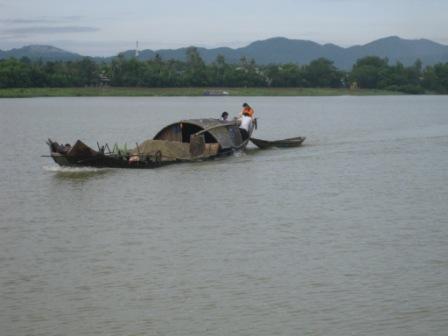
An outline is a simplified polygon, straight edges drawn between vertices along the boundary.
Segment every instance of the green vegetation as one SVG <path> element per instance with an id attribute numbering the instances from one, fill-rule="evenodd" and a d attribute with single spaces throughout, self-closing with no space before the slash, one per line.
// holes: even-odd
<path id="1" fill-rule="evenodd" d="M 159 56 L 147 61 L 117 57 L 109 63 L 95 63 L 91 58 L 85 58 L 79 61 L 55 62 L 31 62 L 28 58 L 0 60 L 0 97 L 61 96 L 198 96 L 203 95 L 205 90 L 224 90 L 235 96 L 260 96 L 269 95 L 276 96 L 363 94 L 381 94 L 401 92 L 410 94 L 433 93 L 448 94 L 448 63 L 429 66 L 423 69 L 421 62 L 417 60 L 413 66 L 406 67 L 400 63 L 389 65 L 388 60 L 377 57 L 366 57 L 358 60 L 351 70 L 347 72 L 337 69 L 330 60 L 322 58 L 313 61 L 307 65 L 290 64 L 259 66 L 253 61 L 243 57 L 238 64 L 229 64 L 221 54 L 212 64 L 206 65 L 194 47 L 187 49 L 187 60 L 183 62 L 174 60 L 162 60 Z"/>
<path id="2" fill-rule="evenodd" d="M 71 88 L 14 88 L 0 89 L 0 98 L 18 98 L 41 97 L 70 97 L 81 96 L 85 97 L 94 96 L 204 96 L 205 88 L 152 88 L 130 87 L 95 87 L 79 88 L 73 87 Z M 228 92 L 229 96 L 329 96 L 352 95 L 389 95 L 400 94 L 399 92 L 369 89 L 360 89 L 354 90 L 342 88 L 341 89 L 323 88 L 213 88 L 214 91 L 224 91 Z"/>

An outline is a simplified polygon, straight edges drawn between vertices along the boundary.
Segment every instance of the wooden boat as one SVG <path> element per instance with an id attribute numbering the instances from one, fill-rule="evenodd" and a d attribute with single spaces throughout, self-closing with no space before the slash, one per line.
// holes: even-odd
<path id="1" fill-rule="evenodd" d="M 286 148 L 297 147 L 301 145 L 304 141 L 307 138 L 303 137 L 293 137 L 295 138 L 291 138 L 280 140 L 271 141 L 254 138 L 250 138 L 250 141 L 254 144 L 261 149 L 266 149 L 274 147 L 281 148 Z"/>
<path id="2" fill-rule="evenodd" d="M 235 121 L 229 122 L 209 118 L 207 119 L 197 119 L 183 120 L 164 127 L 153 138 L 136 145 L 133 149 L 120 149 L 117 145 L 111 150 L 108 144 L 101 146 L 97 142 L 98 150 L 93 149 L 85 144 L 81 140 L 77 140 L 74 145 L 62 145 L 50 139 L 47 143 L 50 149 L 50 157 L 58 164 L 62 166 L 79 166 L 123 168 L 154 168 L 173 163 L 199 161 L 228 155 L 236 151 L 244 150 L 248 144 L 251 134 L 244 136 Z"/>

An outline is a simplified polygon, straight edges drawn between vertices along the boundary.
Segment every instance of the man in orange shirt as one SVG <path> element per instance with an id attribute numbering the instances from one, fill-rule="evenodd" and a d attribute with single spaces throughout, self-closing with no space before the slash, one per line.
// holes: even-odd
<path id="1" fill-rule="evenodd" d="M 246 103 L 242 104 L 243 108 L 239 115 L 240 117 L 244 114 L 242 113 L 247 113 L 249 117 L 250 116 L 253 120 L 254 118 L 254 113 L 255 113 L 253 109 L 254 108 L 252 108 Z"/>

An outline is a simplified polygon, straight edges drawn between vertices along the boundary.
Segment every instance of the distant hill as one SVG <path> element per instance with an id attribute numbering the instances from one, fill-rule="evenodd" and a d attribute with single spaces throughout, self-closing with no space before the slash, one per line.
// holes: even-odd
<path id="1" fill-rule="evenodd" d="M 394 36 L 374 41 L 362 46 L 355 46 L 345 49 L 348 51 L 346 60 L 338 60 L 338 64 L 343 68 L 351 67 L 351 65 L 359 58 L 371 55 L 378 56 L 383 58 L 387 57 L 392 64 L 399 61 L 406 65 L 412 65 L 418 58 L 422 61 L 424 65 L 431 65 L 437 63 L 444 63 L 448 62 L 448 46 L 442 45 L 426 39 L 410 40 L 404 39 Z"/>
<path id="2" fill-rule="evenodd" d="M 322 57 L 332 60 L 339 69 L 350 69 L 357 59 L 367 56 L 387 57 L 392 64 L 399 61 L 406 65 L 412 65 L 418 58 L 426 65 L 448 62 L 448 47 L 426 39 L 410 40 L 393 36 L 380 39 L 361 46 L 354 46 L 345 48 L 332 44 L 326 44 L 322 45 L 311 41 L 301 40 L 294 40 L 280 37 L 254 42 L 245 47 L 234 49 L 225 47 L 212 49 L 198 48 L 199 53 L 206 63 L 212 63 L 219 54 L 223 55 L 228 63 L 236 63 L 244 56 L 250 59 L 253 58 L 259 64 L 266 64 L 273 63 L 277 64 L 288 63 L 309 64 L 312 60 Z M 7 51 L 0 51 L 0 59 L 12 57 L 18 58 L 27 57 L 33 60 L 40 59 L 45 60 L 75 60 L 80 59 L 84 56 L 50 46 L 33 45 Z M 164 59 L 186 60 L 186 48 L 179 49 L 145 50 L 140 51 L 137 59 L 144 60 L 152 59 L 158 54 Z M 130 50 L 120 53 L 127 58 L 135 57 L 135 50 Z M 98 61 L 110 61 L 112 57 L 106 58 L 94 57 Z"/>
<path id="3" fill-rule="evenodd" d="M 23 57 L 26 57 L 32 60 L 55 61 L 57 60 L 66 61 L 81 59 L 84 57 L 78 54 L 66 51 L 52 46 L 42 45 L 29 45 L 21 48 L 13 49 L 6 51 L 0 51 L 0 59 L 11 58 L 15 58 L 19 59 Z"/>

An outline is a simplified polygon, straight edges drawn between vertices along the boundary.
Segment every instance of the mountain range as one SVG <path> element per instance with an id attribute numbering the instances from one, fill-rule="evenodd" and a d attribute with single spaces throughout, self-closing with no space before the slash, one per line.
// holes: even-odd
<path id="1" fill-rule="evenodd" d="M 407 66 L 411 65 L 419 58 L 424 65 L 429 65 L 448 62 L 448 46 L 426 39 L 404 39 L 394 36 L 379 39 L 364 45 L 358 45 L 346 48 L 331 44 L 319 44 L 313 41 L 288 39 L 281 37 L 272 38 L 254 42 L 244 47 L 234 49 L 225 47 L 209 49 L 205 48 L 196 48 L 206 63 L 212 63 L 219 54 L 223 55 L 228 63 L 238 63 L 242 57 L 253 58 L 257 64 L 268 64 L 273 63 L 277 64 L 288 63 L 307 64 L 316 59 L 322 57 L 326 58 L 334 62 L 335 66 L 341 69 L 350 69 L 357 59 L 367 56 L 378 56 L 383 58 L 387 57 L 392 65 L 398 61 Z M 58 60 L 66 61 L 79 59 L 86 57 L 51 46 L 31 45 L 20 48 L 4 51 L 0 50 L 0 59 L 13 57 L 18 58 L 27 57 L 33 60 L 53 61 Z M 177 49 L 145 50 L 139 51 L 138 60 L 144 60 L 152 59 L 158 54 L 164 59 L 185 60 L 187 47 Z M 119 53 L 126 58 L 135 57 L 135 50 L 129 50 Z M 109 61 L 114 57 L 94 57 L 95 62 Z"/>

